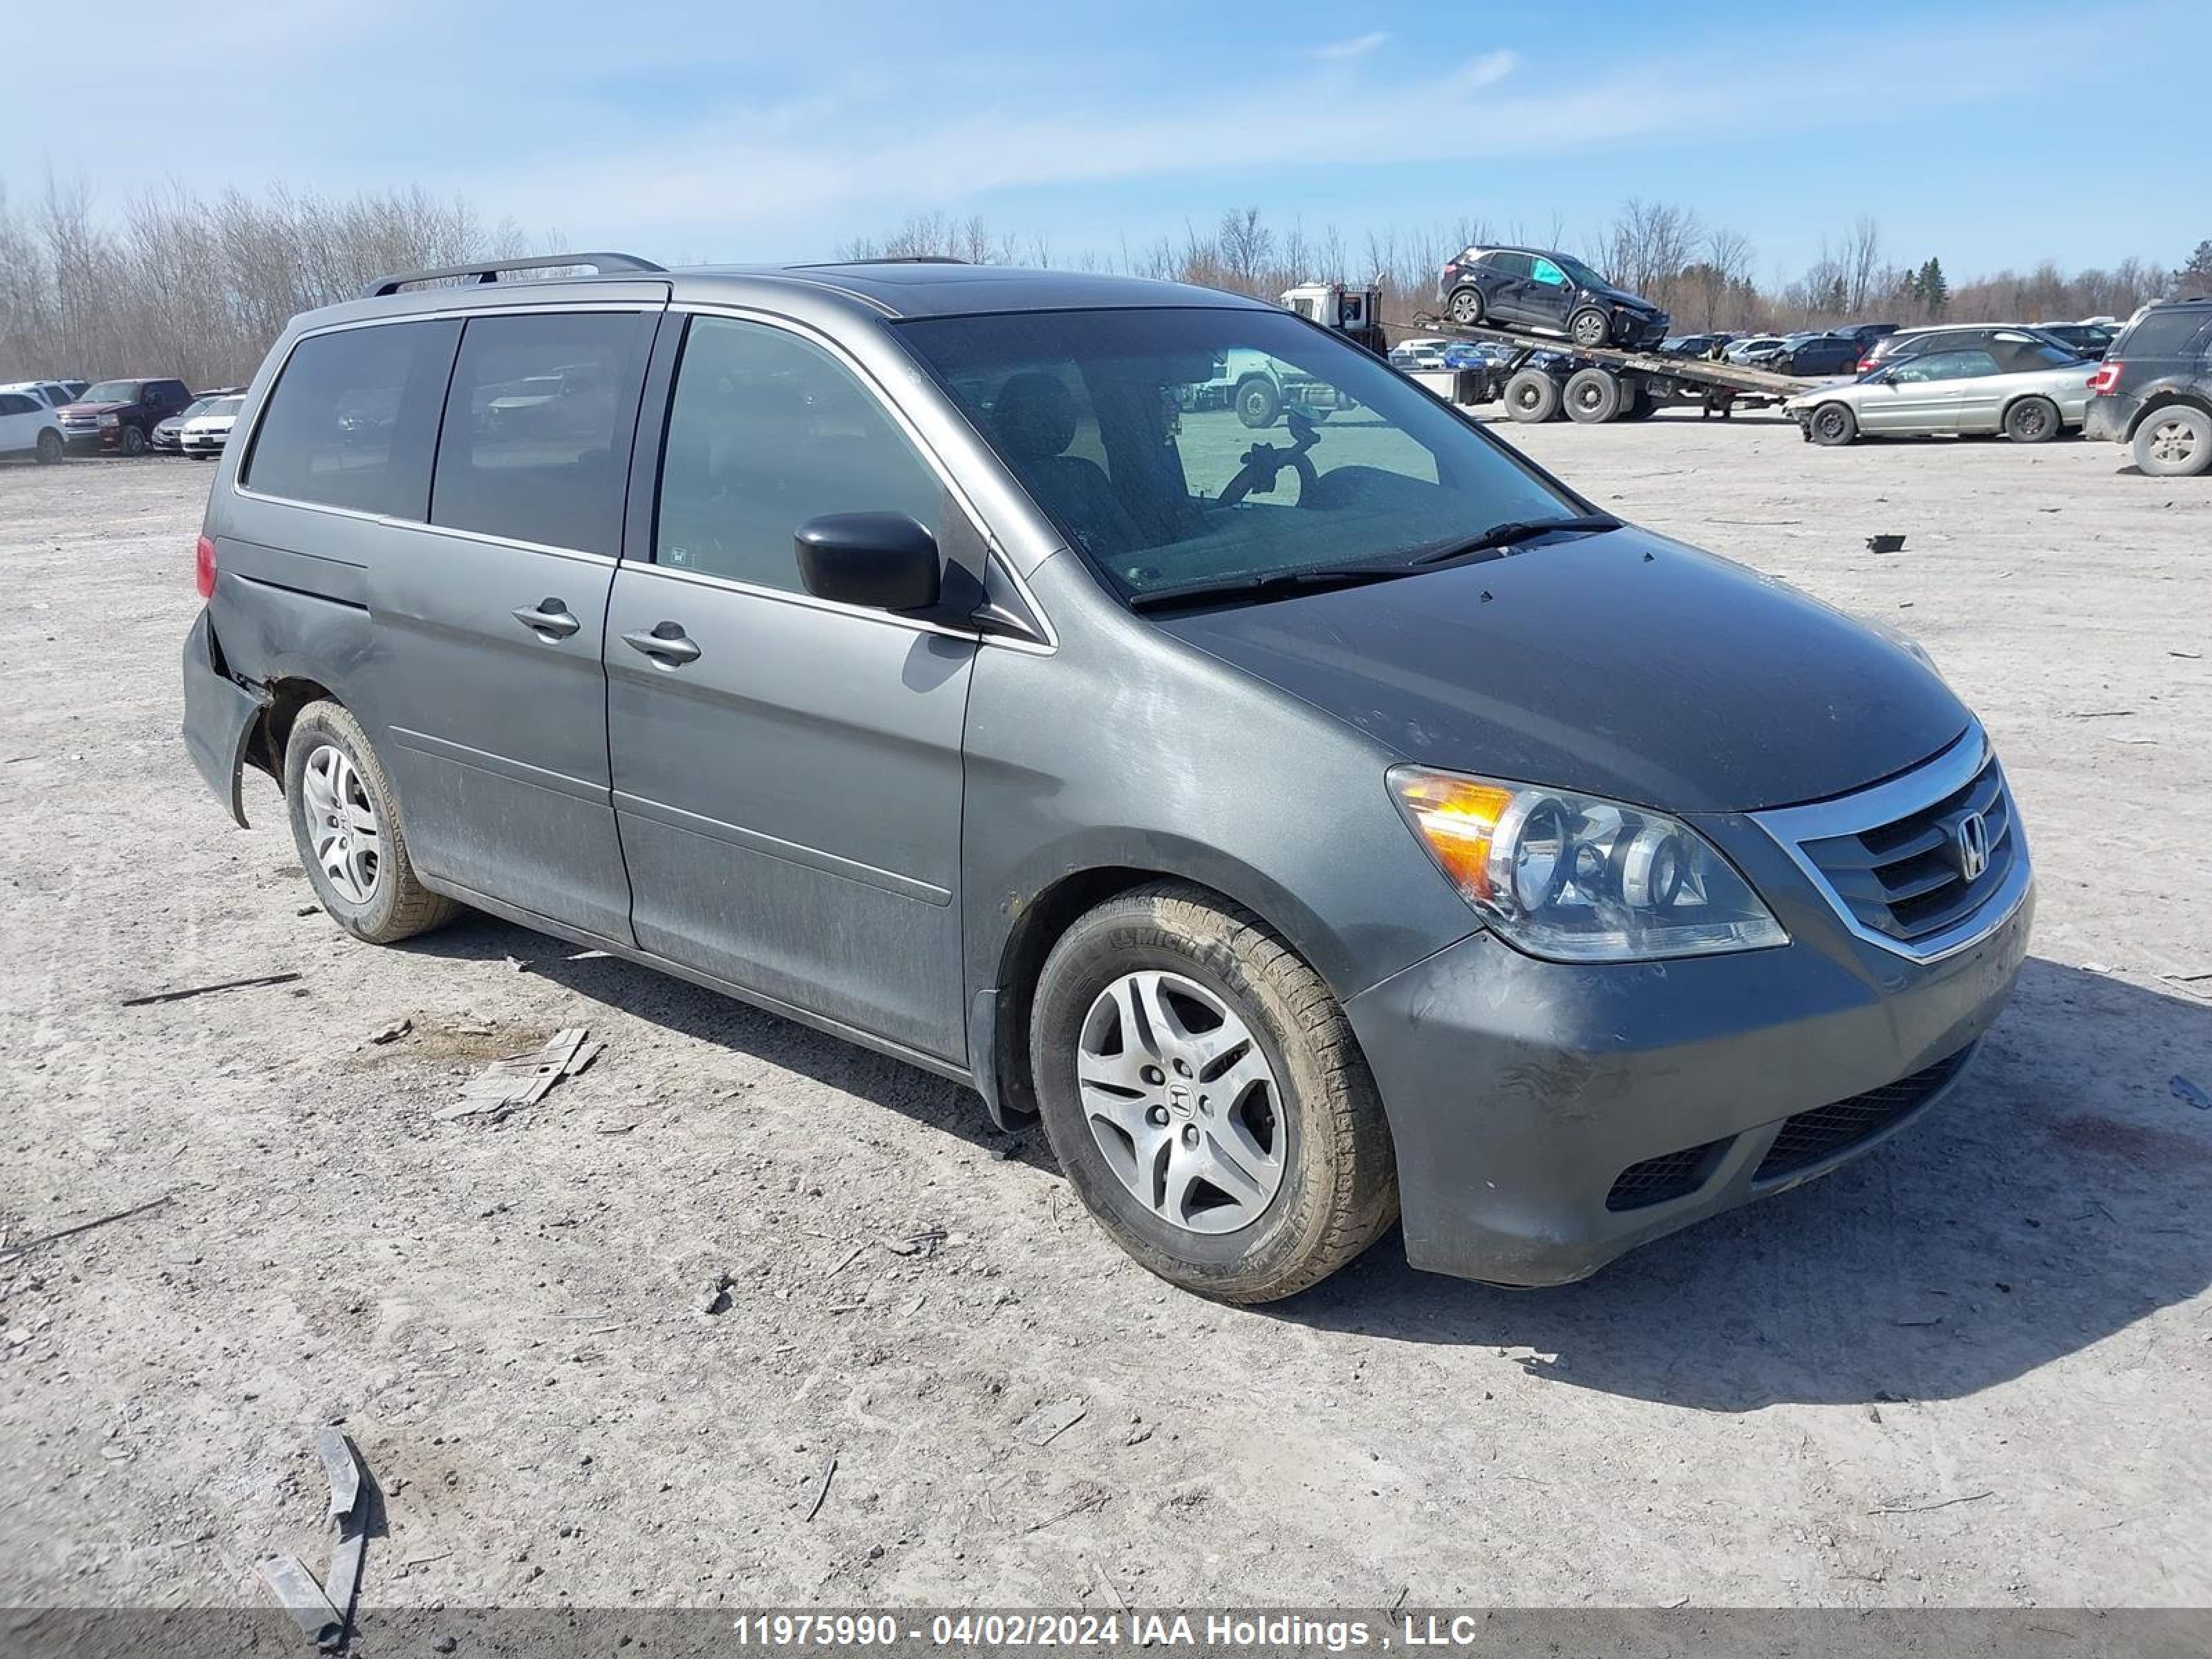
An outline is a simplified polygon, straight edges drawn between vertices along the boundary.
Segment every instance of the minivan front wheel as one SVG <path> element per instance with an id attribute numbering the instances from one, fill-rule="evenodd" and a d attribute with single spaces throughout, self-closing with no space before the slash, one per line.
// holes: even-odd
<path id="1" fill-rule="evenodd" d="M 36 437 L 34 450 L 36 461 L 42 465 L 52 465 L 62 461 L 65 453 L 65 445 L 62 434 L 52 428 L 40 428 Z"/>
<path id="2" fill-rule="evenodd" d="M 425 889 L 414 875 L 388 777 L 357 720 L 340 704 L 325 701 L 306 705 L 294 720 L 286 750 L 284 789 L 300 861 L 325 910 L 346 930 L 371 943 L 391 943 L 435 928 L 452 918 L 458 908 L 452 900 Z"/>
<path id="3" fill-rule="evenodd" d="M 1395 1164 L 1380 1101 L 1342 1011 L 1320 977 L 1257 917 L 1203 890 L 1171 881 L 1148 885 L 1113 899 L 1076 921 L 1047 958 L 1033 1003 L 1031 1050 L 1044 1128 L 1058 1161 L 1089 1209 L 1118 1245 L 1146 1268 L 1176 1285 L 1229 1303 L 1279 1300 L 1318 1282 L 1366 1249 L 1397 1214 Z"/>

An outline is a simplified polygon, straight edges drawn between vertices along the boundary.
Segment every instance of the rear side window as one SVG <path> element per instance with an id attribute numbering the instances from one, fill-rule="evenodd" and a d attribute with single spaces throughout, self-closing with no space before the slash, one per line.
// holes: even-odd
<path id="1" fill-rule="evenodd" d="M 1530 276 L 1532 268 L 1530 257 L 1524 253 L 1498 252 L 1487 256 L 1487 264 L 1506 274 L 1523 277 Z"/>
<path id="2" fill-rule="evenodd" d="M 618 550 L 629 451 L 652 319 L 641 313 L 543 313 L 469 320 L 446 402 L 431 497 L 430 521 L 441 526 L 615 556 Z"/>
<path id="3" fill-rule="evenodd" d="M 2063 347 L 2039 341 L 2002 342 L 1994 351 L 2003 370 L 2008 373 L 2026 372 L 2063 365 L 2078 361 L 2075 353 Z"/>
<path id="4" fill-rule="evenodd" d="M 2148 313 L 2127 331 L 2108 355 L 2115 358 L 2186 356 L 2203 348 L 2207 342 L 2198 337 L 2206 333 L 2209 318 L 2204 310 L 2174 308 Z"/>
<path id="5" fill-rule="evenodd" d="M 944 541 L 943 526 L 951 518 L 939 480 L 870 392 L 842 363 L 819 347 L 775 327 L 703 316 L 690 323 L 672 400 L 663 458 L 654 557 L 658 563 L 788 592 L 800 590 L 793 540 L 796 529 L 809 518 L 830 513 L 893 512 L 909 515 Z"/>
<path id="6" fill-rule="evenodd" d="M 0 393 L 0 416 L 13 416 L 34 412 L 38 406 L 30 398 L 21 394 L 10 393 Z"/>
<path id="7" fill-rule="evenodd" d="M 460 328 L 455 321 L 429 320 L 350 329 L 308 337 L 295 346 L 267 404 L 240 482 L 261 494 L 418 520 L 426 515 L 439 408 Z"/>

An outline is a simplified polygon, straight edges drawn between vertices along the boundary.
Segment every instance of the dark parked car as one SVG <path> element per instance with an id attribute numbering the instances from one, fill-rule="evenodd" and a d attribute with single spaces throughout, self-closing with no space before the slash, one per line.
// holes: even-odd
<path id="1" fill-rule="evenodd" d="M 1843 325 L 1829 331 L 1832 336 L 1850 339 L 1859 343 L 1863 351 L 1869 350 L 1881 340 L 1900 331 L 1901 325 L 1887 322 L 1874 322 Z"/>
<path id="2" fill-rule="evenodd" d="M 1724 331 L 1711 331 L 1683 336 L 1669 337 L 1662 342 L 1659 349 L 1664 355 L 1695 358 L 1707 358 L 1716 347 L 1727 344 L 1737 337 Z"/>
<path id="3" fill-rule="evenodd" d="M 1837 336 L 1821 336 L 1790 343 L 1764 366 L 1788 374 L 1808 378 L 1830 377 L 1855 374 L 1862 351 L 1860 341 Z"/>
<path id="4" fill-rule="evenodd" d="M 1922 654 L 1750 569 L 1620 522 L 1354 343 L 1277 307 L 1200 288 L 1063 271 L 908 263 L 672 272 L 624 256 L 564 254 L 604 274 L 404 290 L 412 277 L 294 320 L 273 347 L 217 463 L 195 562 L 204 605 L 184 644 L 185 745 L 216 798 L 242 822 L 241 768 L 277 778 L 301 867 L 335 925 L 375 945 L 407 939 L 470 907 L 694 981 L 974 1087 L 1002 1127 L 1038 1113 L 1060 1170 L 1115 1242 L 1172 1283 L 1235 1303 L 1286 1297 L 1352 1260 L 1399 1217 L 1417 1267 L 1518 1285 L 1573 1281 L 1643 1241 L 1834 1170 L 1918 1117 L 1960 1080 L 2023 961 L 2033 904 L 2028 848 L 1990 738 Z M 1242 355 L 1360 415 L 1352 429 L 1287 407 L 1282 443 L 1182 395 Z M 474 424 L 477 392 L 592 365 L 589 392 L 558 424 Z M 373 389 L 392 394 L 390 427 L 349 437 L 333 417 Z"/>
<path id="5" fill-rule="evenodd" d="M 1530 330 L 1562 336 L 1582 347 L 1655 347 L 1667 332 L 1668 315 L 1649 301 L 1618 288 L 1587 265 L 1566 254 L 1528 248 L 1485 248 L 1470 246 L 1442 268 L 1441 293 L 1448 318 L 1462 325 Z"/>
<path id="6" fill-rule="evenodd" d="M 2137 313 L 2112 344 L 2091 379 L 2085 434 L 2087 438 L 2131 444 L 2138 469 L 2152 476 L 2195 476 L 2212 469 L 2212 299 L 2196 298 L 2150 305 Z"/>
<path id="7" fill-rule="evenodd" d="M 2079 358 L 2090 361 L 2101 360 L 2106 354 L 2116 336 L 2115 331 L 2100 325 L 2057 323 L 2036 325 L 2037 331 L 2073 350 Z"/>
<path id="8" fill-rule="evenodd" d="M 58 411 L 68 447 L 78 453 L 113 452 L 133 456 L 143 453 L 150 446 L 153 429 L 163 420 L 185 410 L 195 398 L 180 379 L 123 379 L 101 381 L 89 387 L 80 398 Z"/>
<path id="9" fill-rule="evenodd" d="M 2020 325 L 1934 325 L 1897 331 L 1878 340 L 1856 366 L 1862 373 L 1903 357 L 1935 352 L 1992 351 L 2003 362 L 2009 352 L 2016 356 L 2018 348 L 2033 343 L 2057 348 L 2078 360 L 2080 355 L 2072 348 L 2040 329 Z"/>

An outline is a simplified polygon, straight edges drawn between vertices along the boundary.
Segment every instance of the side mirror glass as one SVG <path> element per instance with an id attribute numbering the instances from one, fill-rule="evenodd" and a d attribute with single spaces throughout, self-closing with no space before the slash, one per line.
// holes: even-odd
<path id="1" fill-rule="evenodd" d="M 912 517 L 894 512 L 821 514 L 799 525 L 793 544 L 803 586 L 815 597 L 840 603 L 894 611 L 923 611 L 938 604 L 941 590 L 941 559 L 933 534 Z"/>

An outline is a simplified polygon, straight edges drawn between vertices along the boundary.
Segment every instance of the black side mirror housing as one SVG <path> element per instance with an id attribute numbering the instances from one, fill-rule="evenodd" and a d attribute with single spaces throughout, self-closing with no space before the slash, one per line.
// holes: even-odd
<path id="1" fill-rule="evenodd" d="M 835 602 L 893 611 L 924 611 L 939 604 L 942 587 L 942 562 L 933 535 L 909 515 L 894 513 L 870 512 L 818 515 L 799 525 L 793 542 L 802 584 L 811 595 Z"/>

